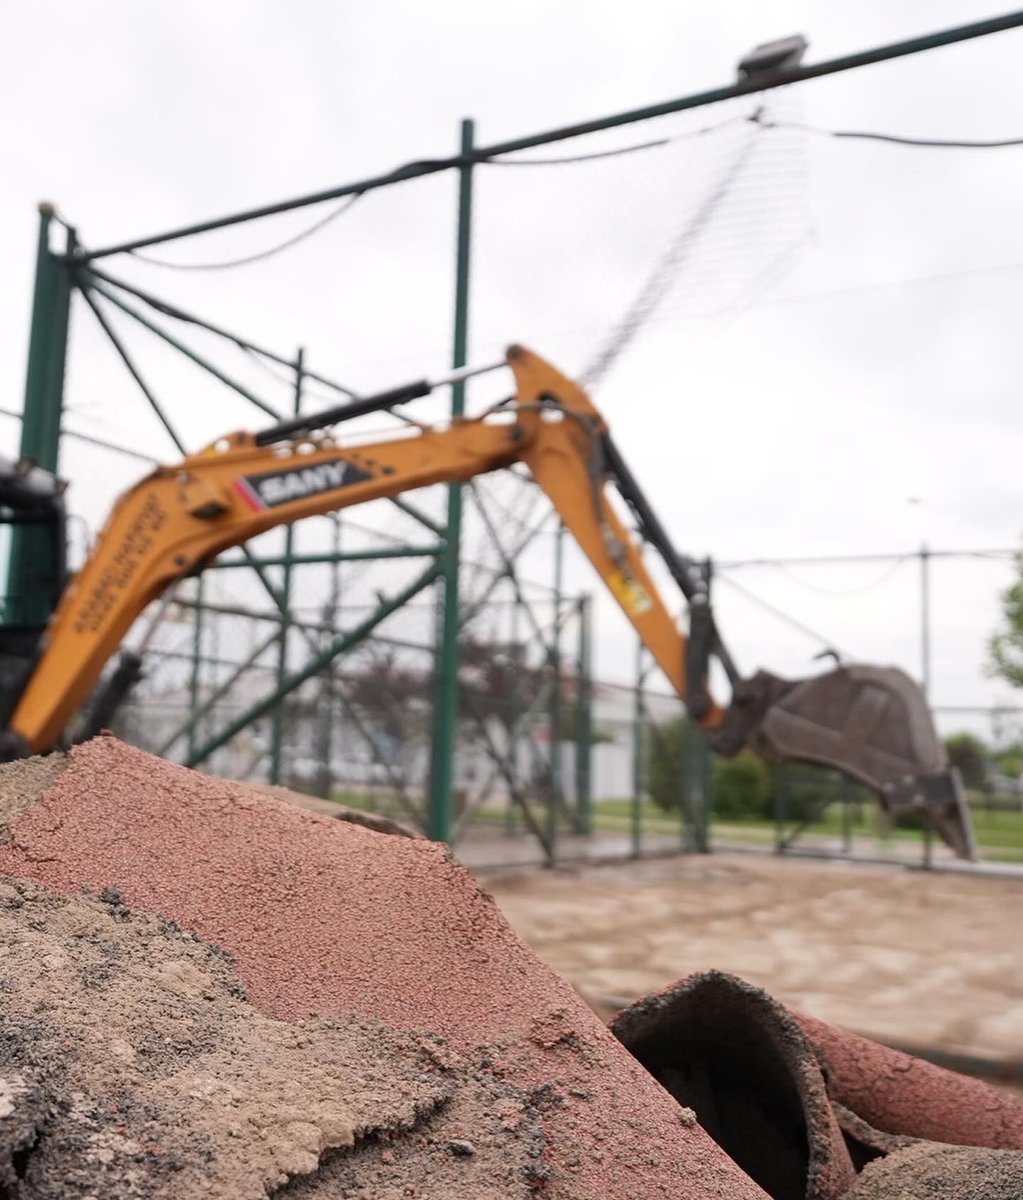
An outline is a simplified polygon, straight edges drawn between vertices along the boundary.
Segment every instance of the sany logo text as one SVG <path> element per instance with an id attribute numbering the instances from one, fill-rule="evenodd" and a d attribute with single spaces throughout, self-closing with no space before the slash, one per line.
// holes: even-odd
<path id="1" fill-rule="evenodd" d="M 307 466 L 301 466 L 281 471 L 242 477 L 238 482 L 238 489 L 250 504 L 260 508 L 276 506 L 351 485 L 372 478 L 371 474 L 344 460 L 338 460 Z"/>

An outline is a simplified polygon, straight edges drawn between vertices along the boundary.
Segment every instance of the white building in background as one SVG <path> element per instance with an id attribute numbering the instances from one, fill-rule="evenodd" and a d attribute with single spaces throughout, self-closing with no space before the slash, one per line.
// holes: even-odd
<path id="1" fill-rule="evenodd" d="M 357 794 L 393 791 L 396 785 L 418 800 L 429 786 L 430 712 L 421 701 L 409 700 L 423 710 L 411 724 L 417 732 L 400 745 L 365 714 L 357 721 L 337 702 L 331 715 L 329 776 L 322 771 L 318 747 L 324 745 L 318 683 L 313 679 L 291 697 L 281 764 L 281 783 L 315 790 L 328 776 L 333 791 Z M 591 795 L 594 801 L 628 798 L 633 791 L 636 719 L 636 692 L 627 686 L 594 683 L 592 693 Z M 485 735 L 468 721 L 461 724 L 455 777 L 461 803 L 504 809 L 509 801 L 509 787 L 490 750 L 508 756 L 508 731 L 497 718 L 488 721 Z M 134 743 L 156 752 L 183 726 L 192 708 L 189 688 L 181 687 L 140 698 L 126 705 L 117 724 L 118 732 Z M 201 765 L 212 774 L 254 782 L 266 781 L 270 766 L 272 719 L 268 713 L 245 728 Z M 528 794 L 540 795 L 550 782 L 550 726 L 547 714 L 539 714 L 519 739 L 515 754 L 515 774 Z M 198 744 L 252 707 L 273 688 L 273 671 L 257 669 L 240 678 L 198 730 Z M 678 699 L 662 693 L 647 692 L 644 698 L 647 720 L 657 724 L 677 717 L 684 711 Z M 573 741 L 560 743 L 561 785 L 567 800 L 575 800 L 577 748 Z M 165 753 L 172 761 L 184 761 L 189 747 L 182 736 Z"/>

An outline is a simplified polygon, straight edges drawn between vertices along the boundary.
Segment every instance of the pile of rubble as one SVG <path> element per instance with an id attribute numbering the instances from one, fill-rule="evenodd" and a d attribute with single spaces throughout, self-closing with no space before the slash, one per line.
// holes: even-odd
<path id="1" fill-rule="evenodd" d="M 263 792 L 187 772 L 104 736 L 61 756 L 8 765 L 0 775 L 0 1197 L 348 1197 L 497 1200 L 502 1197 L 803 1199 L 1023 1195 L 1023 1105 L 1003 1093 L 790 1013 L 757 988 L 717 973 L 696 976 L 623 1012 L 608 1031 L 571 989 L 519 941 L 493 903 L 443 846 L 313 814 Z"/>

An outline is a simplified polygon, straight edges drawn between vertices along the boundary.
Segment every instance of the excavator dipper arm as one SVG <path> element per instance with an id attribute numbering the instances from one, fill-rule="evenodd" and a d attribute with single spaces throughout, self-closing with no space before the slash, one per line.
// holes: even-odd
<path id="1" fill-rule="evenodd" d="M 692 561 L 679 554 L 613 441 L 601 417 L 584 393 L 569 381 L 559 377 L 555 394 L 566 417 L 524 448 L 521 455 L 660 666 L 717 752 L 729 757 L 747 746 L 769 762 L 804 762 L 836 769 L 872 789 L 888 812 L 919 811 L 958 856 L 973 860 L 977 853 L 959 774 L 950 766 L 921 689 L 900 669 L 861 665 L 842 666 L 804 681 L 787 681 L 764 671 L 742 679 L 716 626 L 703 577 Z M 608 501 L 607 490 L 613 488 L 633 515 L 640 536 L 656 552 L 689 604 L 690 637 L 680 634 L 643 564 L 639 550 Z M 510 358 L 522 394 L 542 392 L 547 365 L 530 354 Z M 732 688 L 731 703 L 722 710 L 707 690 L 710 658 L 717 658 Z"/>
<path id="2" fill-rule="evenodd" d="M 965 812 L 921 693 L 903 673 L 877 668 L 843 668 L 798 684 L 763 674 L 742 680 L 715 627 L 701 575 L 674 548 L 611 439 L 602 416 L 579 387 L 531 352 L 513 346 L 506 357 L 517 381 L 515 397 L 481 416 L 379 442 L 341 445 L 321 428 L 427 394 L 430 384 L 413 384 L 371 399 L 286 422 L 260 433 L 237 432 L 170 467 L 160 467 L 121 497 L 88 560 L 66 589 L 50 624 L 41 654 L 4 734 L 8 757 L 54 747 L 142 610 L 178 580 L 201 570 L 221 553 L 277 526 L 438 483 L 462 481 L 521 462 L 527 466 L 679 695 L 720 752 L 730 754 L 748 744 L 769 759 L 808 761 L 836 767 L 871 786 L 889 807 L 919 807 L 959 854 L 973 854 Z M 644 563 L 641 547 L 610 500 L 614 488 L 689 603 L 692 640 L 681 631 Z M 710 656 L 719 659 L 732 686 L 732 702 L 725 710 L 710 697 L 707 681 Z"/>

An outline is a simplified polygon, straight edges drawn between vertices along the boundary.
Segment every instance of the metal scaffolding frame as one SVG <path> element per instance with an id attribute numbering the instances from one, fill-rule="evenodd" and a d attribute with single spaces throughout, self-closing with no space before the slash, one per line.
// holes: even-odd
<path id="1" fill-rule="evenodd" d="M 159 421 L 180 450 L 184 447 L 165 408 L 108 319 L 111 307 L 146 329 L 259 410 L 279 420 L 277 409 L 203 356 L 149 313 L 198 326 L 292 373 L 295 412 L 299 411 L 305 381 L 312 380 L 350 399 L 350 389 L 309 369 L 301 349 L 292 358 L 272 351 L 137 289 L 96 265 L 116 255 L 346 197 L 354 197 L 442 172 L 454 172 L 457 184 L 457 229 L 451 365 L 461 368 L 469 355 L 473 172 L 491 161 L 505 161 L 520 151 L 623 126 L 1023 26 L 1023 13 L 1018 12 L 811 65 L 753 72 L 722 88 L 484 147 L 476 146 L 473 121 L 462 121 L 458 154 L 449 158 L 417 160 L 388 173 L 284 201 L 93 250 L 82 249 L 75 230 L 58 217 L 52 205 L 41 206 L 20 455 L 54 472 L 58 465 L 71 297 L 78 290 Z M 467 615 L 459 597 L 463 484 L 448 485 L 446 519 L 442 525 L 405 500 L 394 501 L 436 539 L 427 544 L 393 548 L 376 556 L 426 557 L 427 565 L 414 580 L 323 647 L 292 612 L 292 569 L 314 561 L 343 561 L 345 556 L 293 556 L 290 535 L 283 555 L 260 559 L 245 546 L 240 556 L 217 565 L 223 570 L 244 565 L 253 571 L 270 600 L 279 626 L 266 645 L 278 644 L 277 685 L 268 696 L 212 736 L 198 738 L 196 719 L 177 735 L 188 737 L 187 761 L 196 764 L 260 713 L 274 712 L 273 774 L 279 773 L 283 701 L 291 692 L 371 633 L 393 612 L 432 585 L 440 587 L 430 785 L 423 826 L 434 839 L 451 840 L 455 833 L 454 753 L 459 711 L 459 634 Z M 551 729 L 560 729 L 561 632 L 563 607 L 560 536 L 555 541 L 555 621 L 545 652 L 552 670 Z M 544 825 L 524 806 L 522 812 L 550 858 L 563 804 L 558 753 L 551 762 L 551 800 Z M 588 815 L 590 717 L 582 718 L 583 750 L 575 768 L 577 800 L 571 820 L 575 829 L 587 829 Z M 580 695 L 588 694 L 590 643 L 588 610 L 580 600 L 580 634 L 577 663 Z M 9 566 L 11 586 L 16 590 L 27 571 L 26 546 L 12 538 Z M 301 668 L 288 670 L 288 642 L 294 634 L 306 641 L 310 656 Z M 194 713 L 209 710 L 196 669 L 190 685 Z M 200 592 L 194 627 L 194 658 L 201 658 L 203 606 Z M 465 384 L 452 386 L 451 416 L 464 412 Z M 507 557 L 499 577 L 515 582 L 514 559 L 529 538 Z M 64 226 L 63 247 L 52 249 L 53 226 Z M 508 774 L 507 757 L 494 753 L 495 767 Z M 282 571 L 280 585 L 270 578 L 270 570 Z"/>

